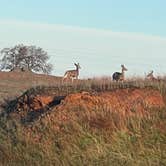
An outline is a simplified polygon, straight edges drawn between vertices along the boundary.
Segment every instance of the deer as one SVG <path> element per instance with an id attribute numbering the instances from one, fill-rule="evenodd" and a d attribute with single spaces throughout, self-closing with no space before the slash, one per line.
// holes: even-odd
<path id="1" fill-rule="evenodd" d="M 125 71 L 129 70 L 123 65 L 121 65 L 122 71 L 123 72 L 117 72 L 113 73 L 112 77 L 113 79 L 113 81 L 124 81 L 125 79 Z"/>
<path id="2" fill-rule="evenodd" d="M 155 77 L 154 78 L 153 71 L 153 70 L 146 75 L 146 79 L 150 80 L 151 81 L 160 81 L 160 79 Z"/>
<path id="3" fill-rule="evenodd" d="M 77 67 L 76 68 L 75 70 L 67 70 L 64 75 L 63 78 L 63 80 L 68 79 L 72 79 L 72 83 L 74 79 L 78 80 L 79 73 L 79 69 L 81 69 L 81 68 L 78 62 L 77 64 L 75 63 L 73 64 Z"/>

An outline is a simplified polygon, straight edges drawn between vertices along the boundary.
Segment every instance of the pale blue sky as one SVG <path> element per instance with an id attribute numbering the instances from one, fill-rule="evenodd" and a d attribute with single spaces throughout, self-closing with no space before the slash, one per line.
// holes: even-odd
<path id="1" fill-rule="evenodd" d="M 112 31 L 131 32 L 140 32 L 145 34 L 149 34 L 162 36 L 166 36 L 166 9 L 165 11 L 166 4 L 166 0 L 0 0 L 0 7 L 1 5 L 0 14 L 0 19 L 12 19 L 37 22 L 59 24 L 84 27 L 89 27 L 107 29 L 111 29 Z"/>
<path id="2" fill-rule="evenodd" d="M 107 76 L 111 76 L 113 72 L 121 70 L 120 65 L 124 63 L 128 70 L 126 76 L 136 75 L 143 76 L 149 71 L 154 70 L 155 75 L 166 74 L 165 61 L 166 63 L 166 0 L 39 0 L 3 0 L 5 1 L 0 0 L 0 49 L 13 46 L 21 43 L 29 45 L 35 45 L 41 47 L 48 52 L 51 62 L 54 66 L 53 74 L 62 76 L 66 70 L 75 68 L 74 67 L 73 63 L 79 62 L 82 68 L 80 72 L 80 77 Z"/>

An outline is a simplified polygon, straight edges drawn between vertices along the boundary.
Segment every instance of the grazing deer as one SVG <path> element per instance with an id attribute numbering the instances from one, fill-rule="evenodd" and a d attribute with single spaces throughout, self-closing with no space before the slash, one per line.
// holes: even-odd
<path id="1" fill-rule="evenodd" d="M 73 64 L 77 67 L 76 68 L 75 70 L 70 70 L 66 71 L 64 75 L 63 80 L 68 79 L 72 79 L 72 83 L 74 79 L 78 79 L 79 73 L 79 69 L 81 69 L 80 65 L 79 64 L 78 62 L 77 64 L 75 63 Z"/>
<path id="2" fill-rule="evenodd" d="M 149 80 L 154 81 L 160 81 L 158 78 L 154 77 L 153 73 L 153 69 L 151 72 L 147 74 L 146 78 Z"/>
<path id="3" fill-rule="evenodd" d="M 125 77 L 124 78 L 125 71 L 129 70 L 123 65 L 121 65 L 122 70 L 121 74 L 120 72 L 115 72 L 112 76 L 113 80 L 118 81 L 124 81 Z"/>

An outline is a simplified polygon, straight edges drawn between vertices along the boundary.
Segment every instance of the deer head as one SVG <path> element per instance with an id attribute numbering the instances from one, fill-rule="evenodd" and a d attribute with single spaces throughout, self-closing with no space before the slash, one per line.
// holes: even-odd
<path id="1" fill-rule="evenodd" d="M 77 70 L 80 69 L 81 69 L 81 68 L 78 62 L 77 64 L 75 63 L 73 64 L 76 66 Z"/>
<path id="2" fill-rule="evenodd" d="M 147 77 L 153 77 L 153 69 L 148 75 L 147 73 Z"/>
<path id="3" fill-rule="evenodd" d="M 128 69 L 123 65 L 121 65 L 122 69 L 122 71 L 127 71 Z"/>

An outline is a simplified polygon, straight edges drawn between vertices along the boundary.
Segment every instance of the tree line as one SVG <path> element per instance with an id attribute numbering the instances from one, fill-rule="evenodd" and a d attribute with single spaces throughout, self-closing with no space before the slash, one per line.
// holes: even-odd
<path id="1" fill-rule="evenodd" d="M 5 70 L 9 70 L 11 71 L 16 69 L 32 71 L 37 72 L 41 72 L 46 74 L 50 74 L 53 68 L 52 64 L 48 63 L 49 57 L 46 51 L 45 52 L 42 48 L 35 46 L 28 46 L 21 44 L 20 44 L 10 48 L 5 48 L 1 50 L 0 55 L 1 59 L 0 60 L 0 69 L 1 71 Z"/>

